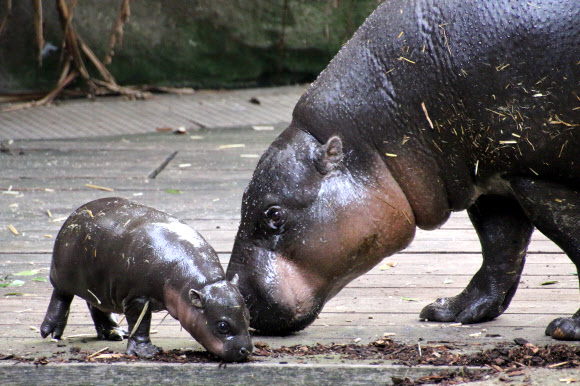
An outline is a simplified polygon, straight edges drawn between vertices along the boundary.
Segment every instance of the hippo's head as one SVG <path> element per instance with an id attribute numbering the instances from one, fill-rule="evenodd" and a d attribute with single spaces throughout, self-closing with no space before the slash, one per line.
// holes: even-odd
<path id="1" fill-rule="evenodd" d="M 223 280 L 210 284 L 198 290 L 191 288 L 184 290 L 181 295 L 181 308 L 185 310 L 178 310 L 178 318 L 183 327 L 201 344 L 211 353 L 228 362 L 236 362 L 245 360 L 251 354 L 253 347 L 248 330 L 249 324 L 249 316 L 248 311 L 237 287 L 237 276 L 231 281 Z"/>
<path id="2" fill-rule="evenodd" d="M 250 311 L 250 325 L 261 332 L 281 335 L 301 330 L 314 321 L 325 303 L 350 281 L 369 270 L 384 257 L 406 247 L 414 235 L 414 219 L 409 203 L 376 151 L 369 148 L 365 156 L 359 157 L 361 149 L 353 151 L 359 144 L 350 143 L 339 136 L 331 136 L 323 143 L 305 131 L 292 125 L 278 137 L 261 158 L 243 198 L 241 221 L 227 273 L 229 278 L 239 275 L 239 288 Z"/>

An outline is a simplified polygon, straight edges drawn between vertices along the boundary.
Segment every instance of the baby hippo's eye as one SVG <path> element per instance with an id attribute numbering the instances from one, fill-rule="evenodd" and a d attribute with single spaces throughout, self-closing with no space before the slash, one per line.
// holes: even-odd
<path id="1" fill-rule="evenodd" d="M 265 223 L 269 229 L 275 231 L 279 232 L 283 231 L 283 227 L 286 222 L 286 215 L 285 210 L 278 206 L 272 206 L 267 209 L 268 210 L 264 213 Z"/>
<path id="2" fill-rule="evenodd" d="M 217 328 L 218 332 L 225 335 L 229 334 L 231 330 L 229 323 L 224 321 L 220 321 L 219 323 L 218 321 Z"/>

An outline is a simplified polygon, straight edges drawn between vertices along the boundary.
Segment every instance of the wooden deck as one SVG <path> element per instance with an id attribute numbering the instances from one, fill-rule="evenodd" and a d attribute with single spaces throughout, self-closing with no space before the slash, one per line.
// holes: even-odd
<path id="1" fill-rule="evenodd" d="M 110 196 L 119 196 L 169 212 L 181 218 L 200 232 L 219 253 L 222 264 L 226 268 L 240 216 L 239 211 L 242 193 L 250 178 L 258 157 L 281 130 L 280 126 L 271 131 L 257 131 L 250 128 L 191 131 L 184 135 L 158 133 L 57 140 L 19 140 L 4 145 L 0 157 L 0 276 L 5 284 L 19 280 L 23 285 L 0 288 L 0 354 L 14 354 L 30 357 L 65 355 L 73 345 L 95 351 L 106 346 L 123 353 L 126 342 L 96 342 L 91 319 L 83 301 L 76 299 L 73 303 L 65 336 L 69 338 L 59 344 L 49 339 L 42 340 L 37 329 L 42 321 L 52 290 L 47 280 L 53 242 L 65 218 L 80 205 L 93 199 Z M 465 351 L 474 351 L 502 341 L 524 338 L 535 344 L 555 343 L 543 334 L 545 327 L 554 317 L 571 315 L 578 307 L 578 284 L 575 267 L 557 247 L 537 231 L 534 236 L 518 292 L 506 313 L 492 322 L 469 326 L 417 321 L 420 309 L 440 296 L 451 296 L 462 290 L 481 263 L 479 243 L 465 213 L 458 213 L 440 230 L 429 232 L 419 231 L 412 245 L 403 252 L 387 258 L 367 274 L 354 281 L 326 305 L 316 322 L 304 331 L 285 338 L 256 336 L 253 341 L 265 341 L 272 347 L 297 344 L 369 342 L 388 332 L 397 341 L 426 344 L 443 341 L 464 344 Z M 158 331 L 152 336 L 153 342 L 164 348 L 202 348 L 170 317 L 161 322 L 166 313 L 154 315 L 153 328 Z M 153 179 L 147 177 L 177 150 L 177 156 Z M 87 183 L 110 188 L 115 192 L 108 192 L 89 187 Z M 18 276 L 14 274 L 28 271 L 37 272 L 31 276 Z M 14 235 L 8 226 L 12 226 L 19 234 Z M 388 262 L 397 263 L 394 267 L 384 266 Z"/>

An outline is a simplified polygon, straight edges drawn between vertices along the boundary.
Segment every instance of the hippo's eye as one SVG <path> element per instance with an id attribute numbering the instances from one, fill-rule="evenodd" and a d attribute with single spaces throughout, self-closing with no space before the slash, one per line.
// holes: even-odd
<path id="1" fill-rule="evenodd" d="M 265 223 L 269 229 L 275 231 L 279 232 L 283 231 L 283 227 L 286 221 L 286 217 L 285 212 L 281 207 L 277 206 L 270 206 L 264 214 L 265 218 Z"/>
<path id="2" fill-rule="evenodd" d="M 224 321 L 220 321 L 217 325 L 217 329 L 220 334 L 222 334 L 226 335 L 230 333 L 231 329 L 229 323 Z"/>

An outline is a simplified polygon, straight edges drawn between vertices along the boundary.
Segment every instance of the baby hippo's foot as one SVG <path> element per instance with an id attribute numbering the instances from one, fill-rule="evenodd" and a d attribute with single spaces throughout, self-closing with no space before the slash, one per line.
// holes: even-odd
<path id="1" fill-rule="evenodd" d="M 97 339 L 101 340 L 116 341 L 121 341 L 125 338 L 128 338 L 129 334 L 126 330 L 120 327 L 114 327 L 116 328 L 108 329 L 102 329 L 97 331 Z"/>
<path id="2" fill-rule="evenodd" d="M 128 355 L 132 355 L 136 356 L 140 358 L 151 358 L 160 352 L 161 352 L 161 349 L 152 344 L 151 341 L 145 341 L 139 342 L 133 339 L 129 338 L 126 353 Z"/>
<path id="3" fill-rule="evenodd" d="M 577 318 L 575 314 L 573 317 L 563 318 L 558 318 L 554 320 L 550 323 L 546 329 L 545 334 L 550 336 L 555 339 L 560 340 L 580 340 L 580 318 Z"/>

